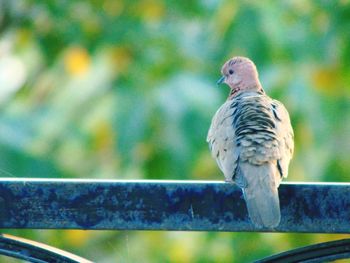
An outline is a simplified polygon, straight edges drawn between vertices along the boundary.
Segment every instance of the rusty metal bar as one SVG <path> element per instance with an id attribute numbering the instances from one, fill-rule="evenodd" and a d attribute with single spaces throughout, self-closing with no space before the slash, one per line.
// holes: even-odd
<path id="1" fill-rule="evenodd" d="M 65 229 L 107 229 L 130 230 L 176 230 L 199 231 L 259 231 L 282 232 L 350 233 L 350 184 L 331 184 L 285 183 L 280 186 L 280 195 L 282 219 L 280 225 L 275 229 L 258 229 L 252 225 L 247 215 L 246 207 L 240 189 L 234 185 L 221 182 L 205 181 L 133 181 L 111 180 L 78 180 L 1 178 L 0 183 L 0 228 Z"/>

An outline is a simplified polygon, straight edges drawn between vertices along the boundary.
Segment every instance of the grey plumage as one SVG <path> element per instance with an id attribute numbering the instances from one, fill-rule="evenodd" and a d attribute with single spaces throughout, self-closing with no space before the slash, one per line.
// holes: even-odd
<path id="1" fill-rule="evenodd" d="M 234 182 L 242 188 L 249 215 L 254 224 L 260 227 L 274 228 L 280 223 L 280 209 L 278 193 L 278 187 L 283 177 L 288 177 L 288 165 L 293 153 L 293 132 L 287 111 L 281 103 L 268 97 L 259 85 L 254 88 L 243 89 L 241 84 L 239 92 L 230 97 L 218 110 L 212 120 L 207 139 L 213 156 L 224 175 L 227 182 Z M 232 89 L 231 94 L 237 91 Z"/>

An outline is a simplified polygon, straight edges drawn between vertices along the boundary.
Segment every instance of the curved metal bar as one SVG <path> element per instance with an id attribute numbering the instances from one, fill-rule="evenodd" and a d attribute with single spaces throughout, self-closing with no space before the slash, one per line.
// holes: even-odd
<path id="1" fill-rule="evenodd" d="M 327 262 L 338 259 L 350 258 L 350 239 L 342 239 L 344 240 L 331 241 L 303 247 L 295 249 L 278 254 L 256 261 L 256 263 L 281 263 L 306 262 L 310 263 L 323 262 Z"/>
<path id="2" fill-rule="evenodd" d="M 11 257 L 25 260 L 29 262 L 38 263 L 49 263 L 53 262 L 58 263 L 93 263 L 90 261 L 70 253 L 47 245 L 37 242 L 5 234 L 0 234 L 0 254 Z"/>

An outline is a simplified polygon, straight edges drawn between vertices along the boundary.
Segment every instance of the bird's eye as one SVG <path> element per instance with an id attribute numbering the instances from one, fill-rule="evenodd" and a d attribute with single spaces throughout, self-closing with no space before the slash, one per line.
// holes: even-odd
<path id="1" fill-rule="evenodd" d="M 235 72 L 231 69 L 229 71 L 230 76 L 231 75 Z"/>

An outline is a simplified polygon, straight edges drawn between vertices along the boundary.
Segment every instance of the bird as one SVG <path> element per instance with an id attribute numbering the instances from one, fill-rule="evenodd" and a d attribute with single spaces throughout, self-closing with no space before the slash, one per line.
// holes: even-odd
<path id="1" fill-rule="evenodd" d="M 207 141 L 212 155 L 225 178 L 225 182 L 234 183 L 239 186 L 242 190 L 250 219 L 256 227 L 274 229 L 279 225 L 281 218 L 278 188 L 283 178 L 288 177 L 288 168 L 294 152 L 294 135 L 293 130 L 288 112 L 282 103 L 269 97 L 265 92 L 259 80 L 257 69 L 253 61 L 246 57 L 236 56 L 225 62 L 221 70 L 222 76 L 216 84 L 226 83 L 229 87 L 230 91 L 226 101 L 217 111 L 213 117 L 207 136 Z"/>

